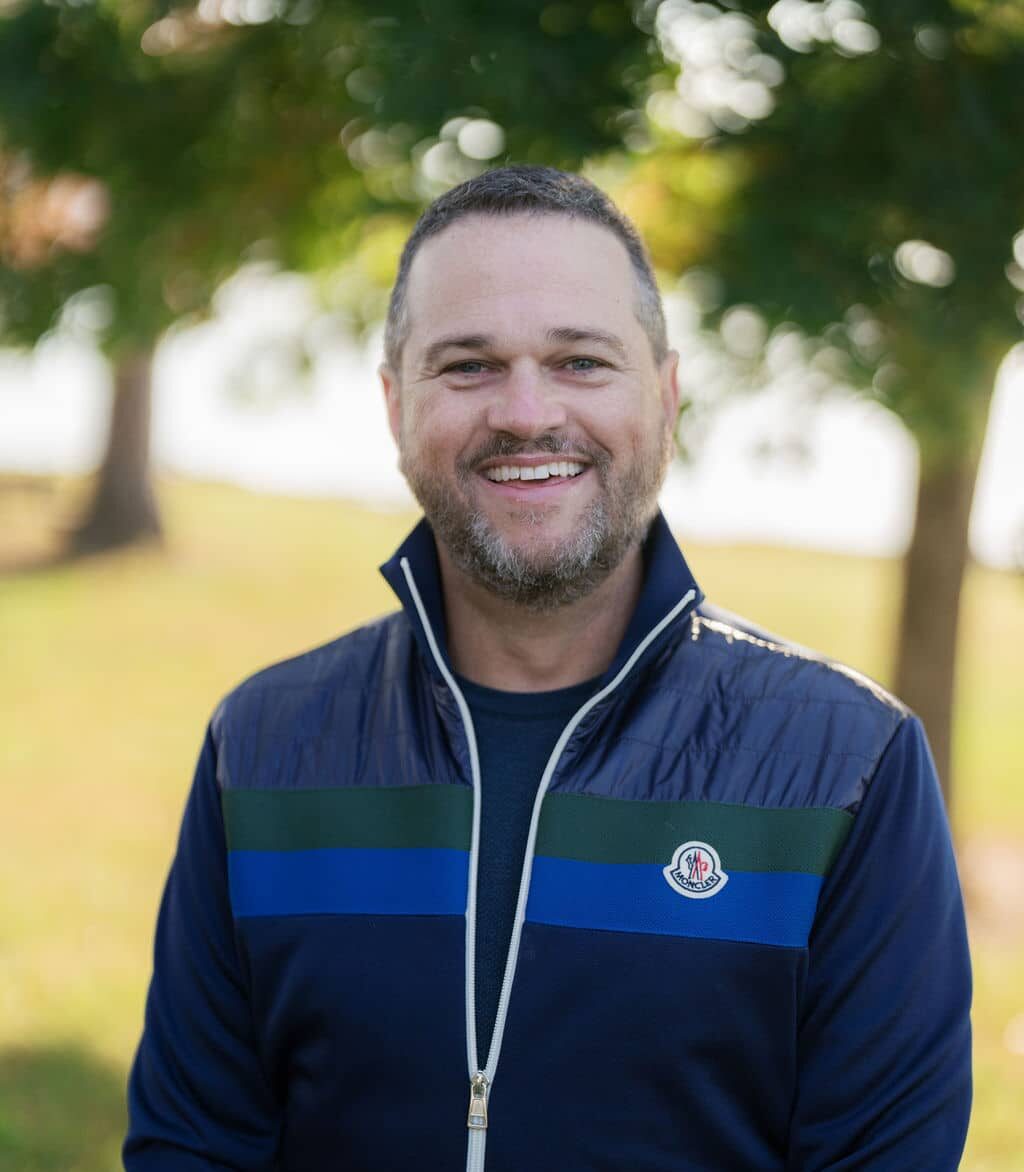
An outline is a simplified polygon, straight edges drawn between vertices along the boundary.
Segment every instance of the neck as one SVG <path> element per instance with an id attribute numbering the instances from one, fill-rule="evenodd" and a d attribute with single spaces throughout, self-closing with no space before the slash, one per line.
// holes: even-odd
<path id="1" fill-rule="evenodd" d="M 496 597 L 457 568 L 439 543 L 438 552 L 445 603 L 449 655 L 456 672 L 476 683 L 506 691 L 537 692 L 567 687 L 602 674 L 612 662 L 638 600 L 643 578 L 642 555 L 639 546 L 632 549 L 614 571 L 585 598 L 550 613 L 536 613 Z"/>

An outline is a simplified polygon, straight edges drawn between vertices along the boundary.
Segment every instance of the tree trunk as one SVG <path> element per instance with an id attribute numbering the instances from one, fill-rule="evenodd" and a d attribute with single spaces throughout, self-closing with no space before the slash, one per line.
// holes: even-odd
<path id="1" fill-rule="evenodd" d="M 968 556 L 968 527 L 978 460 L 966 447 L 958 459 L 929 467 L 922 464 L 918 490 L 915 530 L 903 566 L 903 596 L 895 676 L 895 693 L 919 715 L 928 735 L 948 809 L 952 792 L 951 736 L 960 594 Z"/>
<path id="2" fill-rule="evenodd" d="M 158 540 L 163 532 L 150 477 L 150 436 L 152 351 L 141 351 L 122 356 L 115 366 L 115 384 L 107 448 L 93 493 L 81 520 L 70 536 L 70 550 L 74 554 L 90 553 L 144 540 Z"/>

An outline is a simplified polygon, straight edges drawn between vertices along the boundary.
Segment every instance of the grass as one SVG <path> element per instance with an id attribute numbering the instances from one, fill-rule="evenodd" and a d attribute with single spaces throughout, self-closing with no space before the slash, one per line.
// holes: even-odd
<path id="1" fill-rule="evenodd" d="M 218 698 L 254 668 L 320 642 L 394 605 L 376 569 L 410 527 L 412 516 L 377 513 L 337 502 L 262 497 L 217 486 L 167 482 L 162 491 L 169 538 L 166 550 L 143 550 L 0 576 L 0 784 L 3 788 L 4 846 L 0 856 L 0 1168 L 5 1172 L 102 1172 L 115 1168 L 123 1118 L 123 1082 L 140 1027 L 155 913 L 204 724 Z M 970 1172 L 1024 1172 L 1024 1057 L 1006 1044 L 1024 1008 L 1024 884 L 1017 864 L 1024 859 L 1024 672 L 1024 580 L 974 568 L 966 586 L 957 712 L 955 825 L 966 867 L 976 971 L 976 1108 L 964 1169 Z M 766 548 L 691 547 L 686 554 L 713 601 L 886 680 L 898 591 L 898 567 L 890 562 Z M 68 508 L 81 486 L 58 486 L 54 493 L 0 491 L 0 563 L 48 545 L 43 519 Z"/>

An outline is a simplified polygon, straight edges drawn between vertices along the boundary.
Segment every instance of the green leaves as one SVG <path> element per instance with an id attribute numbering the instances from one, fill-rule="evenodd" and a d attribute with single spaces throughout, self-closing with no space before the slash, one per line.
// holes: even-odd
<path id="1" fill-rule="evenodd" d="M 109 349 L 150 344 L 178 315 L 204 310 L 215 287 L 254 249 L 288 267 L 365 269 L 357 226 L 386 215 L 405 223 L 444 185 L 504 157 L 572 165 L 621 141 L 646 65 L 649 44 L 628 3 L 524 3 L 484 8 L 458 0 L 405 0 L 382 8 L 367 1 L 318 4 L 311 0 L 204 0 L 195 7 L 135 0 L 130 3 L 33 3 L 5 8 L 0 16 L 0 166 L 18 171 L 0 196 L 0 339 L 30 343 L 52 325 L 64 301 L 80 289 L 103 283 L 115 291 L 116 310 L 105 336 Z M 51 222 L 29 258 L 14 237 L 9 205 L 18 200 L 46 201 L 54 183 L 92 180 L 110 213 L 86 249 L 69 247 L 67 224 Z M 440 133 L 457 117 L 495 125 L 487 143 Z M 386 285 L 392 275 L 373 263 L 372 279 Z"/>
<path id="2" fill-rule="evenodd" d="M 1013 238 L 1024 224 L 1024 156 L 1016 146 L 1024 105 L 1024 11 L 1021 5 L 922 0 L 900 5 L 829 0 L 711 6 L 668 0 L 659 11 L 659 36 L 681 64 L 673 91 L 708 123 L 688 153 L 667 143 L 645 161 L 637 179 L 654 173 L 680 191 L 696 187 L 672 172 L 699 171 L 708 155 L 736 178 L 708 217 L 703 241 L 689 233 L 676 261 L 708 265 L 724 283 L 719 314 L 736 304 L 755 304 L 773 327 L 792 321 L 813 336 L 832 329 L 830 344 L 844 345 L 852 359 L 845 377 L 886 401 L 931 446 L 978 441 L 978 401 L 987 402 L 997 361 L 1020 336 L 1019 293 L 1006 278 Z M 771 109 L 738 117 L 740 89 L 750 82 L 755 52 L 780 65 L 786 78 L 771 88 Z M 868 353 L 844 342 L 835 329 L 853 310 L 878 324 L 883 342 Z M 672 110 L 674 120 L 685 125 L 685 111 Z M 658 222 L 646 228 L 658 244 Z M 672 32 L 680 20 L 687 36 Z M 714 84 L 715 103 L 705 100 Z"/>

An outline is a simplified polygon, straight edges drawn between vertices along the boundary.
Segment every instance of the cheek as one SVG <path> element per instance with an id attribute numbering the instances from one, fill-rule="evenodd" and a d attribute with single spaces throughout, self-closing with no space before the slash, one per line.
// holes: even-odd
<path id="1" fill-rule="evenodd" d="M 464 404 L 440 396 L 424 395 L 413 403 L 408 404 L 402 421 L 402 446 L 407 458 L 436 461 L 440 465 L 450 462 L 471 445 L 476 435 L 474 417 Z"/>
<path id="2" fill-rule="evenodd" d="M 414 451 L 429 445 L 436 429 L 434 418 L 436 413 L 427 397 L 415 396 L 405 403 L 402 417 L 401 430 L 404 449 Z"/>
<path id="3" fill-rule="evenodd" d="M 578 417 L 578 422 L 589 437 L 615 456 L 636 456 L 650 449 L 652 445 L 659 442 L 663 428 L 663 420 L 660 412 L 653 410 L 645 403 L 642 407 L 633 401 L 603 412 L 581 413 Z"/>

